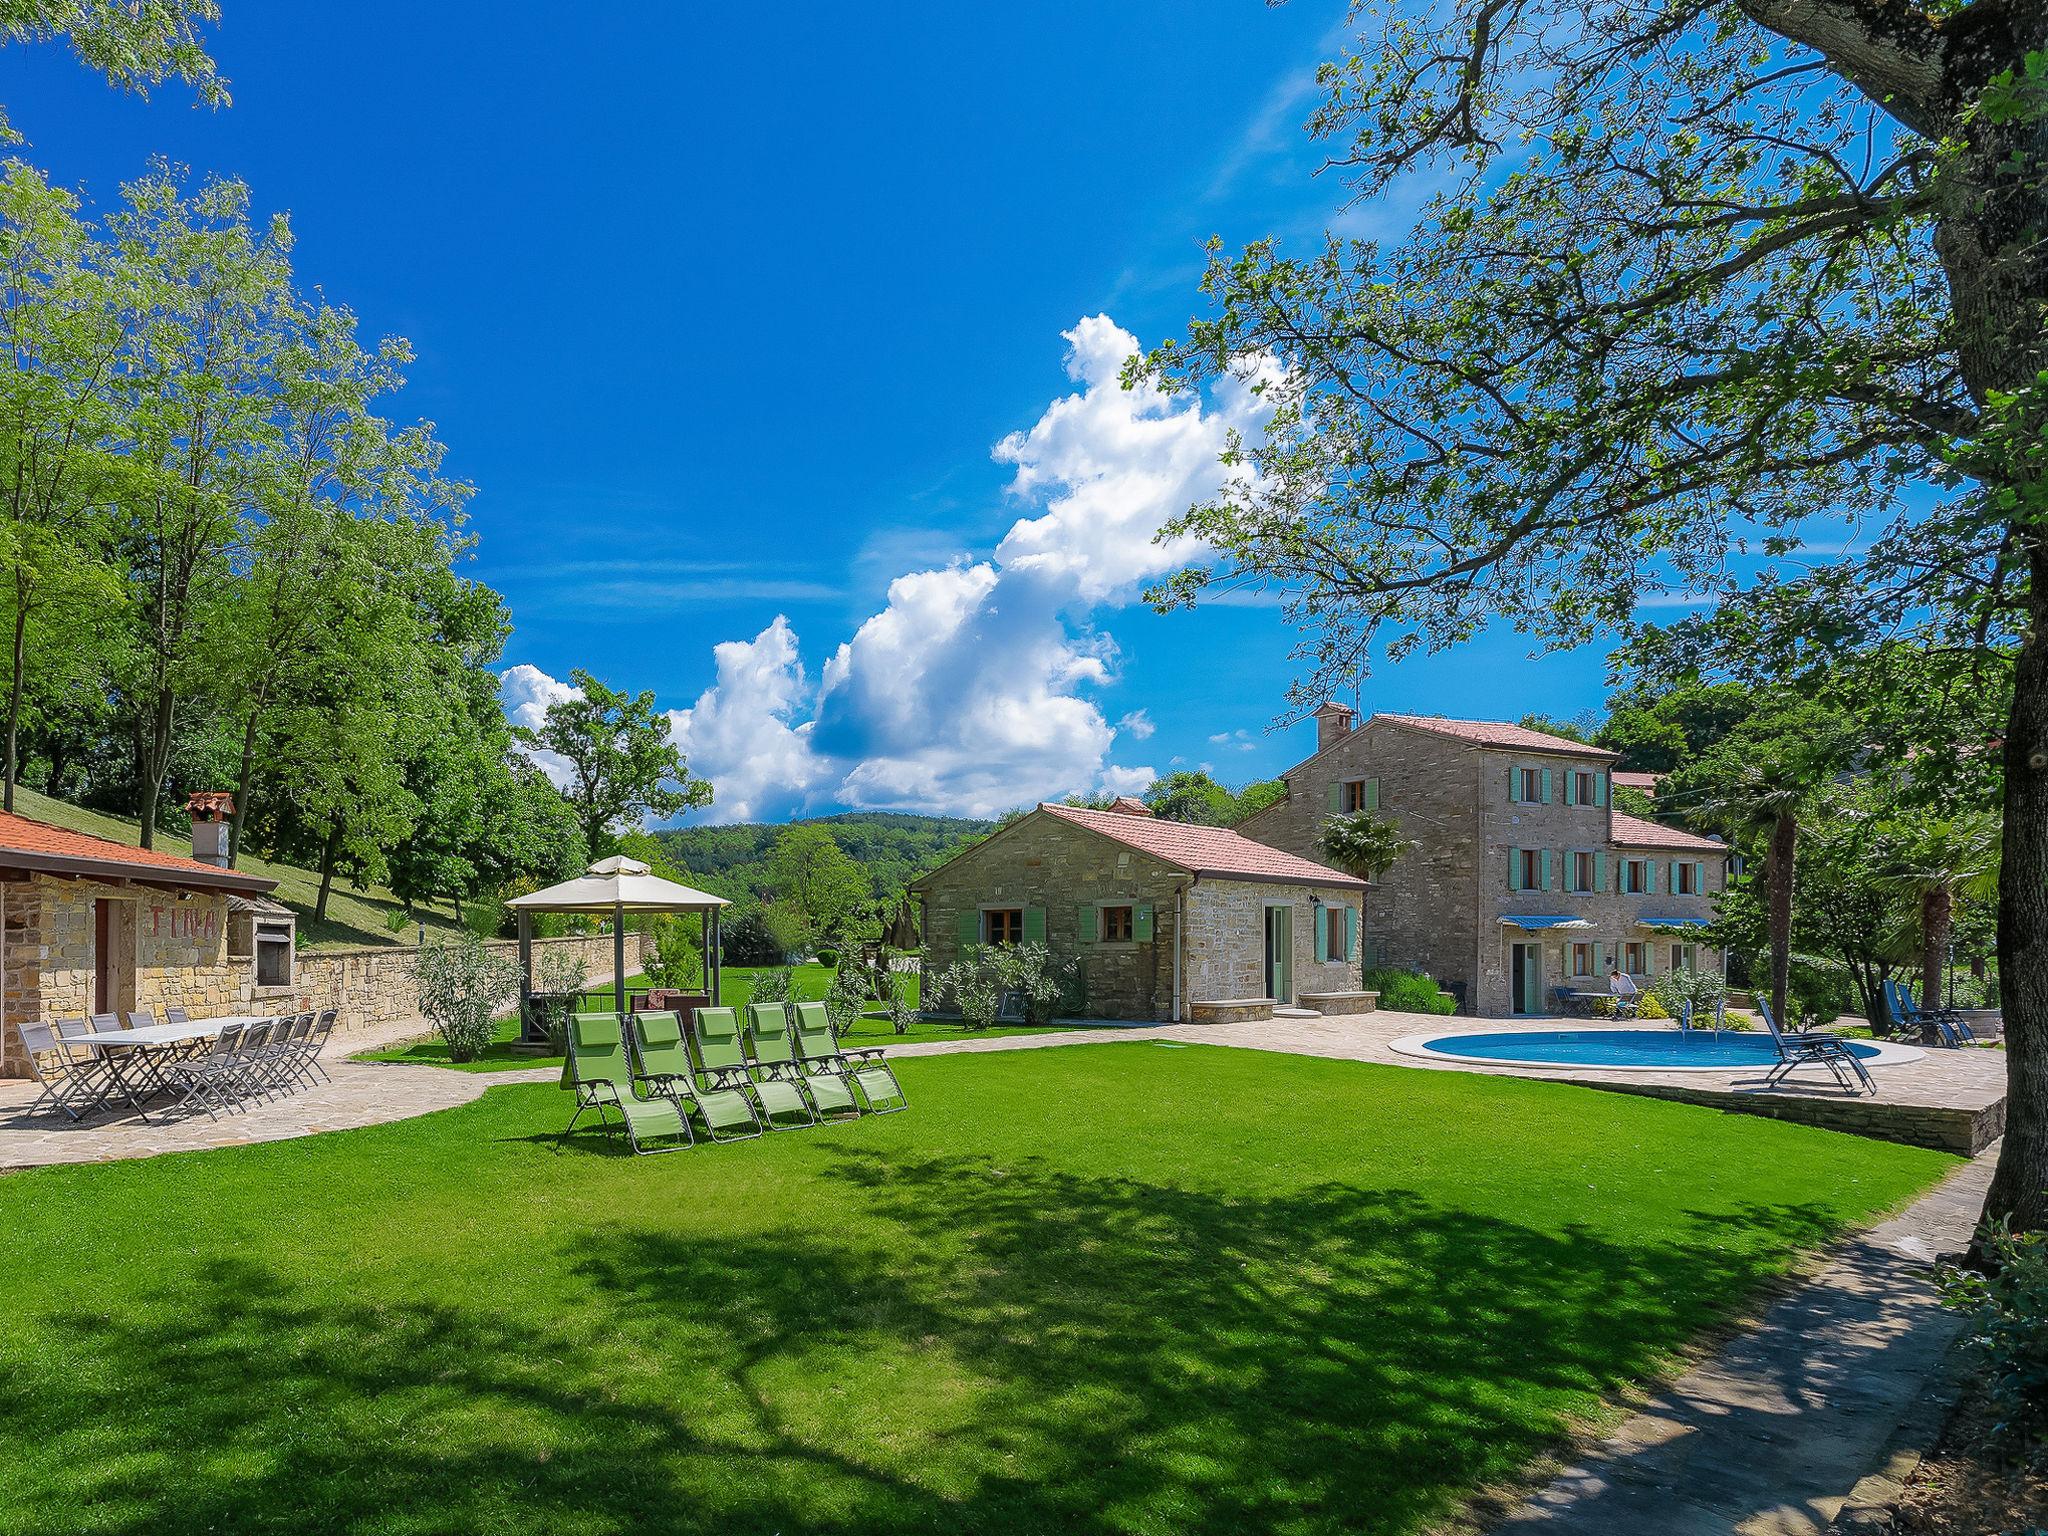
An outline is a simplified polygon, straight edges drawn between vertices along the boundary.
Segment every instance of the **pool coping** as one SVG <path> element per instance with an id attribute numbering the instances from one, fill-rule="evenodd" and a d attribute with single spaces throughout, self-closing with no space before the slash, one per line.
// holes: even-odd
<path id="1" fill-rule="evenodd" d="M 1403 1036 L 1388 1043 L 1388 1048 L 1396 1053 L 1429 1061 L 1496 1067 L 1571 1072 L 1633 1072 L 1722 1074 L 1771 1065 L 1767 1060 L 1750 1063 L 1685 1066 L 1660 1062 L 1610 1063 L 1568 1062 L 1459 1055 L 1429 1048 L 1431 1043 L 1478 1035 L 1579 1033 L 1588 1031 L 1534 1030 L 1523 1031 L 1469 1030 Z M 1875 1054 L 1857 1057 L 1868 1067 L 1904 1065 L 1924 1060 L 1926 1053 L 1918 1048 L 1878 1040 L 1857 1040 L 1854 1044 L 1871 1048 Z"/>

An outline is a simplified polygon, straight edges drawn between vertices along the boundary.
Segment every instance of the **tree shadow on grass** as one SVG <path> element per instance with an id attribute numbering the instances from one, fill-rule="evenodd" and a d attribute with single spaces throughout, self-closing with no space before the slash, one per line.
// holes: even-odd
<path id="1" fill-rule="evenodd" d="M 1 1347 L 0 1411 L 16 1485 L 0 1530 L 151 1533 L 272 1529 L 399 1532 L 1085 1532 L 1410 1531 L 1526 1462 L 1599 1394 L 1644 1373 L 1792 1250 L 1826 1238 L 1829 1219 L 1806 1207 L 1755 1208 L 1694 1223 L 1693 1240 L 1625 1245 L 1578 1227 L 1549 1230 L 1443 1206 L 1413 1193 L 1333 1184 L 1276 1194 L 1229 1194 L 1070 1173 L 1036 1160 L 948 1159 L 818 1144 L 826 1182 L 856 1221 L 777 1235 L 680 1235 L 660 1220 L 581 1234 L 572 1252 L 540 1255 L 496 1295 L 355 1298 L 252 1263 L 222 1260 L 110 1310 L 83 1305 L 59 1322 L 61 1348 L 27 1355 Z"/>

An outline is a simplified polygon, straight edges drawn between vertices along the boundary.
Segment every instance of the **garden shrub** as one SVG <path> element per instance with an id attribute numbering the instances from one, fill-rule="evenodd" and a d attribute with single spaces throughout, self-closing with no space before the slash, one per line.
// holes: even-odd
<path id="1" fill-rule="evenodd" d="M 794 1000 L 796 990 L 794 970 L 787 966 L 776 966 L 759 971 L 753 978 L 749 995 L 749 1002 L 762 1004 L 787 1003 Z"/>
<path id="2" fill-rule="evenodd" d="M 554 1050 L 566 1050 L 568 1018 L 577 1008 L 588 981 L 588 968 L 579 947 L 556 946 L 541 951 L 536 962 L 532 1006 L 538 1023 Z"/>
<path id="3" fill-rule="evenodd" d="M 1076 965 L 1072 960 L 1056 961 L 1042 944 L 972 947 L 932 984 L 955 1000 L 969 1029 L 987 1029 L 997 1024 L 1003 993 L 1015 990 L 1025 998 L 1027 1020 L 1040 1021 L 1061 997 Z"/>
<path id="4" fill-rule="evenodd" d="M 1667 972 L 1656 979 L 1645 1002 L 1646 1013 L 1651 999 L 1662 1006 L 1656 1017 L 1683 1018 L 1689 1004 L 1694 1022 L 1703 1027 L 1711 1026 L 1717 1010 L 1727 996 L 1727 984 L 1721 976 L 1711 971 L 1679 969 Z"/>
<path id="5" fill-rule="evenodd" d="M 1442 991 L 1435 980 L 1422 973 L 1388 968 L 1366 970 L 1362 975 L 1361 987 L 1379 993 L 1378 1006 L 1388 1011 L 1450 1015 L 1456 1011 L 1456 1000 L 1450 995 Z"/>
<path id="6" fill-rule="evenodd" d="M 919 982 L 924 970 L 924 955 L 921 949 L 911 955 L 916 962 L 916 969 L 898 969 L 890 966 L 886 972 L 886 994 L 884 999 L 894 1032 L 899 1035 L 904 1034 L 921 1020 L 921 1010 L 918 999 L 920 988 Z"/>
<path id="7" fill-rule="evenodd" d="M 492 1042 L 494 1016 L 518 991 L 520 972 L 516 959 L 489 948 L 473 931 L 448 942 L 425 946 L 414 956 L 413 971 L 418 984 L 419 1009 L 446 1042 L 452 1062 L 471 1062 Z"/>
<path id="8" fill-rule="evenodd" d="M 841 959 L 841 953 L 837 948 L 821 947 L 816 952 L 816 959 L 819 964 L 834 968 L 838 967 Z"/>
<path id="9" fill-rule="evenodd" d="M 1992 1224 L 1984 1241 L 1989 1264 L 1984 1271 L 1952 1268 L 1941 1273 L 1943 1303 L 1965 1316 L 1965 1343 L 1983 1365 L 1986 1394 L 1997 1416 L 1993 1433 L 2009 1441 L 2030 1439 L 2048 1429 L 2048 1232 L 2015 1234 L 2001 1221 Z"/>
<path id="10" fill-rule="evenodd" d="M 1662 1003 L 1653 990 L 1640 995 L 1637 1014 L 1638 1019 L 1651 1020 L 1671 1020 L 1674 1016 Z"/>
<path id="11" fill-rule="evenodd" d="M 655 949 L 643 956 L 643 968 L 653 986 L 665 989 L 690 990 L 702 985 L 702 926 L 696 918 L 670 914 L 656 917 L 650 927 Z"/>
<path id="12" fill-rule="evenodd" d="M 861 1016 L 867 1000 L 868 986 L 856 967 L 848 966 L 834 972 L 824 1000 L 832 1028 L 840 1034 L 846 1033 Z"/>

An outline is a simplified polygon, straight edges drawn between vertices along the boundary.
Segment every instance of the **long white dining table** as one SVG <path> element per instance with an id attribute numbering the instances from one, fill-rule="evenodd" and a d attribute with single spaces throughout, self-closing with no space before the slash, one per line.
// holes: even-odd
<path id="1" fill-rule="evenodd" d="M 59 1030 L 59 1037 L 67 1046 L 95 1049 L 107 1075 L 90 1108 L 99 1109 L 123 1099 L 147 1122 L 148 1116 L 143 1104 L 145 1086 L 159 1092 L 166 1088 L 156 1059 L 174 1046 L 216 1038 L 230 1025 L 248 1026 L 269 1020 L 277 1015 L 228 1015 L 132 1028 Z"/>

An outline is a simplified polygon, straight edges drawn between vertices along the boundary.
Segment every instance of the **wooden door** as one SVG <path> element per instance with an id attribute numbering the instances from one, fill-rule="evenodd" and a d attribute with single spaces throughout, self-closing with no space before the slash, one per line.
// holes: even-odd
<path id="1" fill-rule="evenodd" d="M 112 919 L 111 902 L 95 899 L 92 903 L 93 917 L 93 966 L 94 970 L 92 1010 L 96 1013 L 111 1012 L 115 1005 L 113 993 Z"/>
<path id="2" fill-rule="evenodd" d="M 1266 924 L 1265 945 L 1267 994 L 1280 1004 L 1292 1003 L 1292 986 L 1291 979 L 1293 946 L 1291 906 L 1271 906 L 1266 909 Z"/>

